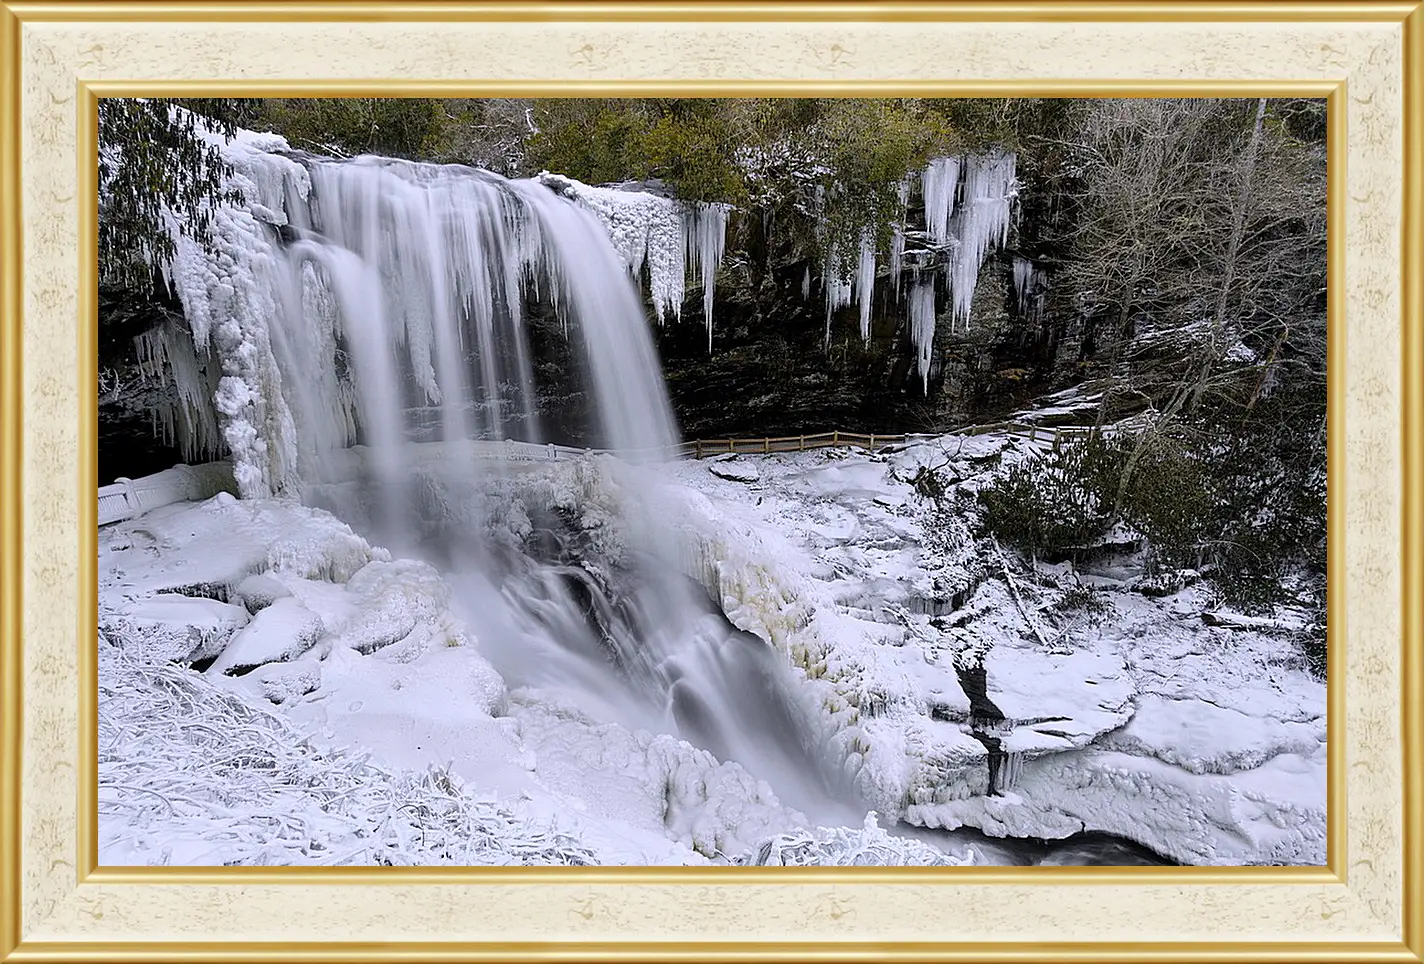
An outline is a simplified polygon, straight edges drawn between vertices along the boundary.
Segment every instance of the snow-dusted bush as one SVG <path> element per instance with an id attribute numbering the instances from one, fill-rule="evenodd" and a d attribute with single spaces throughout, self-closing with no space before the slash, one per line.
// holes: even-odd
<path id="1" fill-rule="evenodd" d="M 601 862 L 593 851 L 566 834 L 492 802 L 477 799 L 446 769 L 393 774 L 348 751 L 319 747 L 279 717 L 191 670 L 170 664 L 143 665 L 100 636 L 98 775 L 100 862 L 105 864 L 274 865 L 301 864 L 350 865 L 583 865 Z"/>
<path id="2" fill-rule="evenodd" d="M 1070 441 L 1047 453 L 1032 455 L 1005 468 L 977 492 L 984 528 L 1006 543 L 1029 552 L 1052 553 L 1083 546 L 1104 535 L 1110 526 L 1114 491 L 1119 479 L 1124 453 L 1113 441 L 1094 439 L 1085 441 Z"/>

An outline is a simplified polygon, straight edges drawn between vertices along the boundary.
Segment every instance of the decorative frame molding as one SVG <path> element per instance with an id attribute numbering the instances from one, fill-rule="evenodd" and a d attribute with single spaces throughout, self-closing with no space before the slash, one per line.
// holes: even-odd
<path id="1" fill-rule="evenodd" d="M 375 0 L 105 3 L 0 1 L 0 203 L 0 729 L 0 961 L 248 961 L 565 959 L 1422 961 L 1422 361 L 1421 352 L 1422 4 L 1416 3 L 1105 2 L 387 3 Z M 990 96 L 1327 96 L 1330 191 L 1329 554 L 1330 588 L 1328 865 L 1323 868 L 101 868 L 97 866 L 96 599 L 97 365 L 95 121 L 99 96 L 169 95 L 629 96 L 654 93 L 687 95 Z M 1108 56 L 1079 64 L 1064 46 L 1092 41 Z M 274 60 L 273 36 L 287 40 L 296 66 Z M 924 905 L 945 909 L 949 921 L 927 920 Z"/>

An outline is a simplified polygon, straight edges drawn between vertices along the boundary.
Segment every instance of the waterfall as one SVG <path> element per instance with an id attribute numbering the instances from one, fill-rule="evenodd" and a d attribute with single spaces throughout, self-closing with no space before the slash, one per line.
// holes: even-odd
<path id="1" fill-rule="evenodd" d="M 630 274 L 638 280 L 647 265 L 650 293 L 660 324 L 669 314 L 680 319 L 688 271 L 695 273 L 703 290 L 703 313 L 711 349 L 713 308 L 716 274 L 724 258 L 726 231 L 731 205 L 717 203 L 688 205 L 671 198 L 639 191 L 605 187 L 593 187 L 566 176 L 543 171 L 536 181 L 581 204 L 601 221 Z"/>
<path id="2" fill-rule="evenodd" d="M 846 801 L 838 764 L 826 753 L 814 706 L 805 705 L 789 666 L 769 643 L 738 631 L 677 567 L 673 538 L 643 511 L 641 460 L 666 457 L 678 439 L 637 281 L 646 269 L 657 311 L 678 314 L 688 267 L 699 276 L 708 324 L 728 211 L 712 205 L 689 209 L 650 194 L 592 188 L 552 175 L 512 181 L 484 171 L 367 156 L 341 161 L 293 153 L 281 138 L 244 132 L 220 145 L 241 202 L 216 209 L 211 243 L 201 246 L 170 224 L 178 252 L 164 274 L 186 315 L 139 340 L 144 370 L 174 385 L 172 409 L 159 418 L 198 455 L 229 449 L 243 498 L 292 497 L 320 503 L 402 552 L 436 560 L 460 597 L 483 649 L 510 682 L 576 696 L 595 716 L 682 736 L 774 783 L 797 807 L 823 812 Z M 550 314 L 570 347 L 589 406 L 588 436 L 619 458 L 515 465 L 511 441 L 544 442 L 529 324 Z M 590 537 L 592 512 L 614 533 L 607 545 Z"/>
<path id="3" fill-rule="evenodd" d="M 593 213 L 535 181 L 511 181 L 477 170 L 368 157 L 340 162 L 288 153 L 280 139 L 246 134 L 223 147 L 246 205 L 217 209 L 211 244 L 205 247 L 173 228 L 178 251 L 165 276 L 184 307 L 188 330 L 164 329 L 147 337 L 142 352 L 147 368 L 175 383 L 178 410 L 164 417 L 167 426 L 192 427 L 195 454 L 214 456 L 219 435 L 233 459 L 243 496 L 295 495 L 301 483 L 320 476 L 324 455 L 364 440 L 382 477 L 394 485 L 417 412 L 436 422 L 441 440 L 502 439 L 542 440 L 525 319 L 526 297 L 543 300 L 582 349 L 582 374 L 594 400 L 591 430 L 602 446 L 621 451 L 666 450 L 675 440 L 673 421 L 637 293 L 603 223 Z M 215 392 L 198 376 L 203 368 L 222 371 Z"/>

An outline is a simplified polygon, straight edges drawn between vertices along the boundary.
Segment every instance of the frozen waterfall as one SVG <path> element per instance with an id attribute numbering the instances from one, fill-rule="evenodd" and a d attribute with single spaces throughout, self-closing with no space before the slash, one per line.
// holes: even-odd
<path id="1" fill-rule="evenodd" d="M 227 446 L 244 496 L 295 495 L 301 482 L 323 476 L 322 458 L 361 440 L 369 447 L 376 470 L 394 486 L 417 413 L 433 411 L 441 440 L 542 440 L 525 319 L 527 298 L 549 305 L 582 350 L 584 382 L 595 402 L 591 427 L 601 446 L 624 452 L 668 450 L 676 436 L 639 298 L 624 266 L 631 242 L 611 232 L 594 213 L 536 181 L 511 181 L 474 169 L 366 157 L 341 162 L 290 153 L 279 137 L 244 134 L 222 148 L 246 205 L 218 209 L 209 250 L 174 229 L 177 254 L 165 274 L 187 317 L 144 337 L 139 347 L 147 370 L 175 386 L 174 405 L 162 418 L 169 433 L 183 436 L 190 455 L 211 457 Z M 694 245 L 705 273 L 721 252 Z M 721 239 L 716 214 L 700 237 Z"/>
<path id="2" fill-rule="evenodd" d="M 644 192 L 591 186 L 565 176 L 543 172 L 536 180 L 580 204 L 600 219 L 630 274 L 638 280 L 647 267 L 651 297 L 660 323 L 669 315 L 680 319 L 688 271 L 694 272 L 702 288 L 704 318 L 711 350 L 712 314 L 716 275 L 724 256 L 726 229 L 731 206 L 724 204 L 687 205 L 675 199 Z"/>

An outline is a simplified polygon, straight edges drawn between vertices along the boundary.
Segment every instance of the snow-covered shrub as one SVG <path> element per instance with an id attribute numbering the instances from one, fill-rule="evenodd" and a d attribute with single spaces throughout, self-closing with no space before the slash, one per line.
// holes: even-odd
<path id="1" fill-rule="evenodd" d="M 320 747 L 278 716 L 190 670 L 170 664 L 144 665 L 101 636 L 99 640 L 98 777 L 100 860 L 103 864 L 274 865 L 305 864 L 344 865 L 583 865 L 601 862 L 594 852 L 567 835 L 499 804 L 476 798 L 446 770 L 392 773 L 349 751 Z"/>
<path id="2" fill-rule="evenodd" d="M 1005 543 L 1034 553 L 1057 553 L 1085 546 L 1106 534 L 1110 526 L 1113 498 L 1123 459 L 1123 450 L 1115 443 L 1098 438 L 1070 441 L 1047 453 L 1031 455 L 1003 469 L 977 492 L 983 528 Z"/>
<path id="3" fill-rule="evenodd" d="M 1211 524 L 1216 494 L 1205 454 L 1188 438 L 1169 433 L 1153 433 L 1141 441 L 1143 447 L 1123 495 L 1122 512 L 1125 521 L 1148 539 L 1149 551 L 1146 562 L 1149 573 L 1201 566 L 1202 547 L 1211 539 Z"/>
<path id="4" fill-rule="evenodd" d="M 1075 584 L 1065 591 L 1054 605 L 1054 609 L 1061 613 L 1081 613 L 1091 621 L 1096 621 L 1111 611 L 1112 606 L 1101 591 L 1089 585 Z"/>

